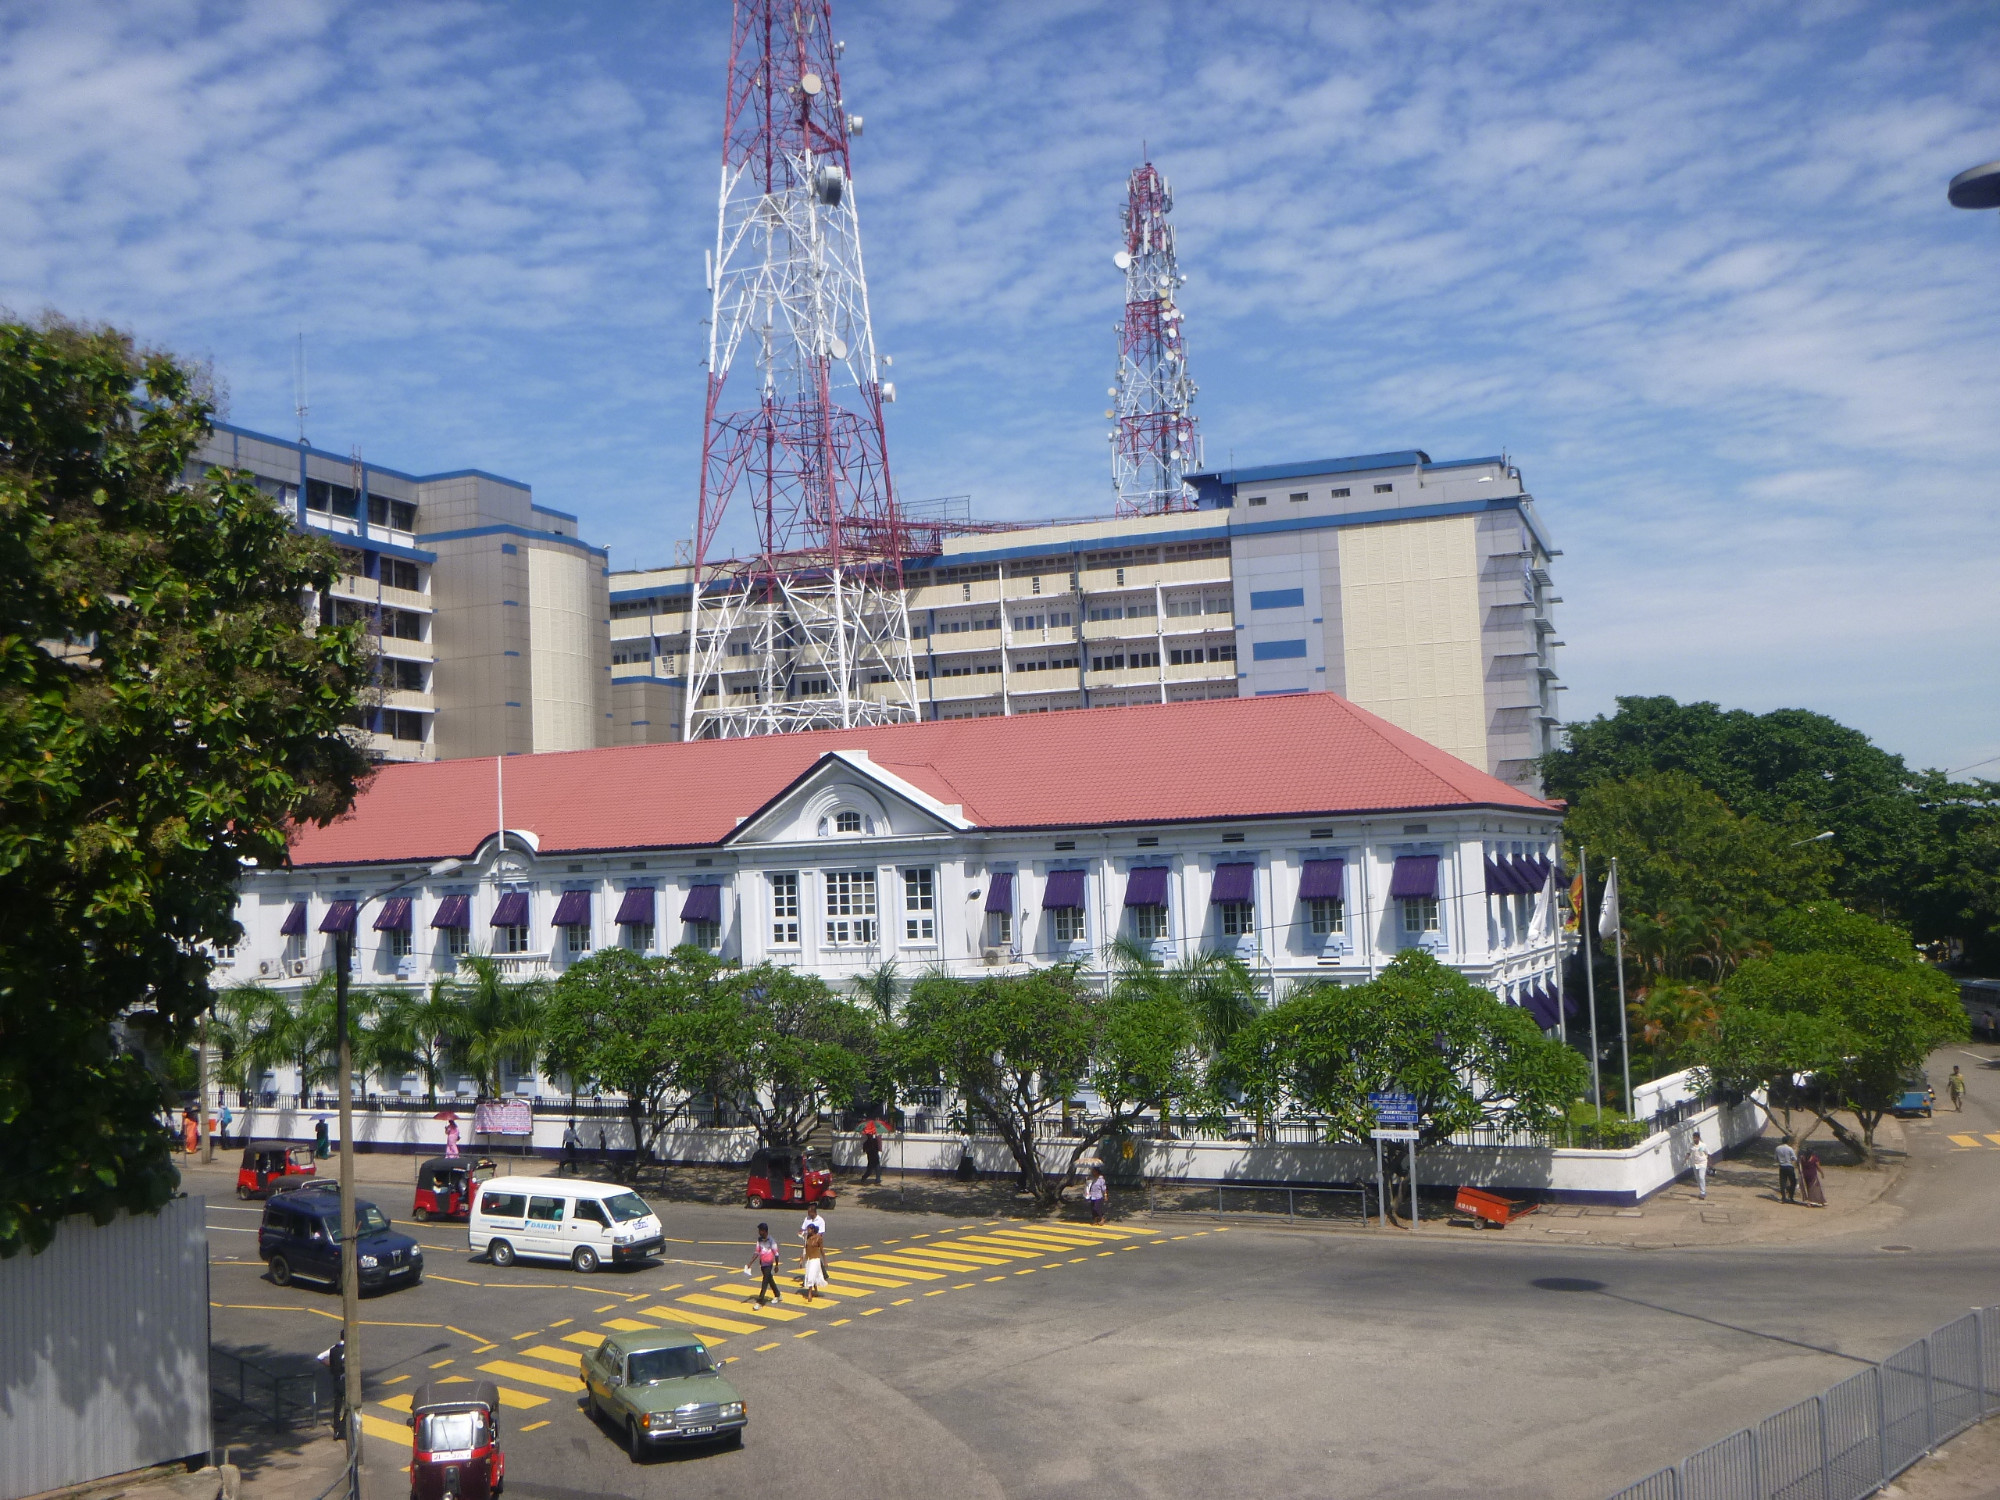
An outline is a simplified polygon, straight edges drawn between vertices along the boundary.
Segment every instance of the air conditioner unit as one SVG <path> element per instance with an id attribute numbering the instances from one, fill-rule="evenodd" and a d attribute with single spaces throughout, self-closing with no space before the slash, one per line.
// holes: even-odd
<path id="1" fill-rule="evenodd" d="M 273 971 L 274 966 L 272 960 L 260 960 L 258 966 L 258 972 L 261 977 L 270 977 Z"/>
<path id="2" fill-rule="evenodd" d="M 307 961 L 303 958 L 297 958 L 290 961 L 289 973 L 294 977 L 304 977 L 307 971 Z"/>
<path id="3" fill-rule="evenodd" d="M 1003 950 L 997 947 L 986 947 L 982 954 L 985 965 L 999 965 L 1003 959 Z"/>

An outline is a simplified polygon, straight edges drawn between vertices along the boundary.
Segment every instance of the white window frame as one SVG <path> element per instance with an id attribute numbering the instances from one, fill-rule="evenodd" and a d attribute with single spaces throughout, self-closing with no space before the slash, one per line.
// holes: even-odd
<path id="1" fill-rule="evenodd" d="M 1134 941 L 1149 943 L 1168 940 L 1170 933 L 1169 912 L 1166 906 L 1134 906 L 1127 909 Z"/>
<path id="2" fill-rule="evenodd" d="M 822 871 L 825 943 L 831 948 L 874 947 L 878 940 L 878 907 L 877 872 L 872 869 Z"/>
<path id="3" fill-rule="evenodd" d="M 591 924 L 587 923 L 563 924 L 562 933 L 565 953 L 571 957 L 583 957 L 593 950 L 592 940 Z"/>
<path id="4" fill-rule="evenodd" d="M 1344 899 L 1339 897 L 1329 898 L 1306 898 L 1309 933 L 1315 937 L 1338 936 L 1345 934 Z"/>
<path id="5" fill-rule="evenodd" d="M 531 930 L 526 924 L 517 926 L 505 926 L 495 929 L 498 936 L 496 951 L 506 955 L 523 954 L 531 951 Z"/>
<path id="6" fill-rule="evenodd" d="M 461 958 L 469 955 L 471 949 L 470 930 L 464 926 L 456 926 L 443 929 L 445 936 L 447 954 L 454 958 Z"/>
<path id="7" fill-rule="evenodd" d="M 390 958 L 399 959 L 410 956 L 412 951 L 412 931 L 408 928 L 399 927 L 390 929 L 386 933 L 386 950 Z"/>
<path id="8" fill-rule="evenodd" d="M 799 875 L 796 871 L 774 872 L 769 876 L 771 900 L 771 945 L 777 948 L 797 948 L 801 942 L 800 901 Z"/>
<path id="9" fill-rule="evenodd" d="M 1226 937 L 1245 937 L 1253 935 L 1256 927 L 1255 906 L 1253 901 L 1225 901 L 1216 904 L 1221 933 Z"/>
<path id="10" fill-rule="evenodd" d="M 620 924 L 622 936 L 622 945 L 632 952 L 645 953 L 653 951 L 656 938 L 656 928 L 654 923 L 629 922 Z"/>
<path id="11" fill-rule="evenodd" d="M 709 952 L 719 949 L 721 938 L 721 922 L 712 920 L 689 920 L 684 925 L 683 942 Z"/>
<path id="12" fill-rule="evenodd" d="M 1402 910 L 1402 931 L 1406 937 L 1420 938 L 1440 932 L 1440 903 L 1437 897 L 1399 897 Z"/>
<path id="13" fill-rule="evenodd" d="M 905 867 L 902 871 L 904 887 L 905 943 L 927 944 L 936 942 L 936 880 L 934 867 Z"/>
<path id="14" fill-rule="evenodd" d="M 861 813 L 852 809 L 839 809 L 834 814 L 832 827 L 836 835 L 858 835 L 863 831 L 864 821 Z"/>
<path id="15" fill-rule="evenodd" d="M 1054 908 L 1048 912 L 1052 940 L 1056 945 L 1065 947 L 1086 941 L 1087 931 L 1084 907 Z"/>
<path id="16" fill-rule="evenodd" d="M 1013 939 L 1013 913 L 1004 911 L 987 913 L 987 924 L 988 946 L 1004 948 L 1011 946 Z"/>

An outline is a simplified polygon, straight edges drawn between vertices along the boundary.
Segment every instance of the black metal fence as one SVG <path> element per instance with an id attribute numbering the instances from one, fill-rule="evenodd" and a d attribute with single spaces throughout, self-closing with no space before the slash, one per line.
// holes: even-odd
<path id="1" fill-rule="evenodd" d="M 2000 1306 L 1974 1311 L 1821 1393 L 1736 1433 L 1618 1492 L 1611 1500 L 1857 1500 L 1872 1495 L 1930 1451 L 1987 1416 L 2000 1413 Z"/>
<path id="2" fill-rule="evenodd" d="M 274 1428 L 284 1429 L 302 1425 L 314 1425 L 331 1418 L 330 1396 L 321 1395 L 322 1377 L 318 1371 L 282 1375 L 219 1347 L 210 1346 L 210 1386 L 215 1395 L 236 1405 Z"/>

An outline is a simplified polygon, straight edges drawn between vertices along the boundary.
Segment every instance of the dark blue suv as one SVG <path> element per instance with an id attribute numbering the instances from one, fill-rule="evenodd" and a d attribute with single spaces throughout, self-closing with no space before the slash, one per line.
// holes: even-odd
<path id="1" fill-rule="evenodd" d="M 267 1201 L 259 1234 L 259 1255 L 266 1261 L 273 1283 L 284 1287 L 297 1275 L 339 1286 L 340 1199 L 337 1192 L 288 1192 Z M 422 1251 L 414 1239 L 392 1229 L 386 1216 L 371 1202 L 356 1199 L 356 1212 L 359 1282 L 363 1291 L 419 1283 L 422 1276 Z"/>

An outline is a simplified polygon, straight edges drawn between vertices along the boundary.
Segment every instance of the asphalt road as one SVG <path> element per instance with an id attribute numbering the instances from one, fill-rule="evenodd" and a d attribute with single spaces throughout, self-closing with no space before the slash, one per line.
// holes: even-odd
<path id="1" fill-rule="evenodd" d="M 371 1500 L 399 1495 L 408 1439 L 391 1402 L 427 1377 L 495 1378 L 507 1395 L 508 1492 L 525 1500 L 580 1500 L 586 1496 L 848 1497 L 1569 1496 L 1590 1500 L 1836 1380 L 1977 1304 L 1999 1302 L 2000 1048 L 1943 1054 L 1932 1067 L 1940 1084 L 1955 1056 L 1974 1080 L 1968 1110 L 1911 1129 L 1911 1160 L 1898 1185 L 1847 1231 L 1809 1245 L 1645 1251 L 1564 1246 L 1516 1232 L 1417 1237 L 1131 1217 L 1097 1240 L 1076 1222 L 961 1220 L 842 1206 L 830 1215 L 837 1301 L 781 1320 L 744 1308 L 743 1260 L 760 1216 L 790 1242 L 797 1214 L 665 1204 L 668 1260 L 640 1269 L 580 1276 L 562 1267 L 490 1267 L 468 1255 L 463 1227 L 404 1225 L 429 1247 L 426 1284 L 363 1303 Z M 653 1323 L 699 1320 L 750 1406 L 741 1450 L 689 1450 L 638 1466 L 578 1409 L 570 1381 L 581 1346 L 621 1320 Z M 331 1291 L 272 1287 L 253 1255 L 256 1206 L 211 1196 L 215 1342 L 275 1364 L 331 1343 L 340 1304 Z M 372 1183 L 364 1193 L 399 1215 L 408 1205 Z"/>

